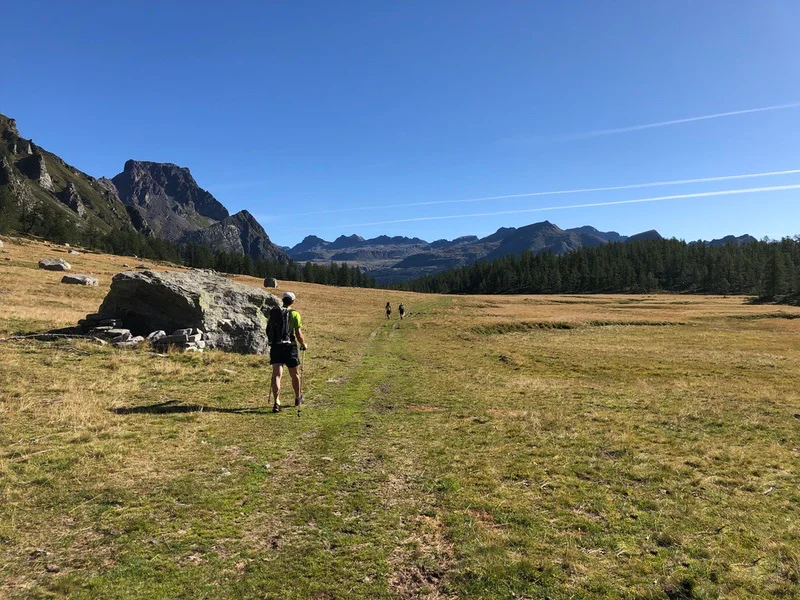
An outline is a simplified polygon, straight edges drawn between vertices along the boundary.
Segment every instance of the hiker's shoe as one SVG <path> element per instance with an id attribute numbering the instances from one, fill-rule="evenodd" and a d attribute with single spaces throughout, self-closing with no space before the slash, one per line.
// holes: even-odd
<path id="1" fill-rule="evenodd" d="M 272 410 L 273 413 L 280 413 L 282 409 L 281 405 L 276 403 L 276 404 L 273 405 Z"/>
<path id="2" fill-rule="evenodd" d="M 304 404 L 304 395 L 301 394 L 300 396 L 295 399 L 295 406 L 298 407 L 303 404 Z"/>

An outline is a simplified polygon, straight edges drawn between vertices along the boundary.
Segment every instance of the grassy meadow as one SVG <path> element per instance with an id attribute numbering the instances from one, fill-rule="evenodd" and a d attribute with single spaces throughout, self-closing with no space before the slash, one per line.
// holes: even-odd
<path id="1" fill-rule="evenodd" d="M 306 408 L 272 415 L 267 401 L 268 367 L 266 358 L 210 352 L 190 354 L 119 350 L 82 341 L 0 341 L 0 598 L 643 598 L 800 598 L 800 308 L 750 305 L 742 297 L 676 296 L 442 296 L 288 283 L 281 286 L 297 293 L 309 345 L 305 365 Z M 141 260 L 89 253 L 68 257 L 62 248 L 6 239 L 0 262 L 0 337 L 70 325 L 99 306 L 114 274 Z M 38 259 L 65 257 L 77 273 L 93 273 L 101 280 L 98 289 L 61 285 L 61 274 L 37 270 Z M 402 300 L 411 314 L 400 322 L 395 309 Z M 385 320 L 382 307 L 388 299 L 395 308 L 392 320 Z M 284 403 L 291 403 L 290 382 L 284 377 Z M 236 276 L 237 281 L 260 287 L 261 280 Z"/>

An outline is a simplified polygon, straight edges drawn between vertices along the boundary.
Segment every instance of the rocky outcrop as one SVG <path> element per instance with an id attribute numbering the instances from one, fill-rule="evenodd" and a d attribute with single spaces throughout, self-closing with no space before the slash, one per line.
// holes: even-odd
<path id="1" fill-rule="evenodd" d="M 72 268 L 70 264 L 66 261 L 60 258 L 58 259 L 43 259 L 38 262 L 38 265 L 40 269 L 52 271 L 70 271 Z"/>
<path id="2" fill-rule="evenodd" d="M 264 281 L 264 287 L 271 288 L 278 288 L 279 286 L 277 279 L 271 277 L 267 277 Z"/>
<path id="3" fill-rule="evenodd" d="M 123 203 L 137 208 L 157 236 L 173 241 L 178 241 L 188 232 L 204 228 L 228 217 L 229 213 L 215 197 L 198 185 L 187 168 L 181 168 L 174 164 L 129 160 L 125 164 L 123 172 L 114 177 L 112 181 Z"/>
<path id="4" fill-rule="evenodd" d="M 38 152 L 18 160 L 16 164 L 18 170 L 30 179 L 34 181 L 43 189 L 50 192 L 54 190 L 52 179 L 47 169 L 44 156 Z"/>
<path id="5" fill-rule="evenodd" d="M 284 262 L 289 260 L 287 255 L 270 241 L 269 237 L 263 228 L 248 211 L 244 210 L 204 229 L 188 233 L 183 236 L 181 241 L 196 243 L 219 251 L 249 255 L 252 259 L 264 259 L 273 261 Z"/>
<path id="6" fill-rule="evenodd" d="M 134 333 L 145 335 L 158 330 L 170 331 L 193 328 L 201 330 L 207 347 L 244 353 L 260 354 L 268 349 L 265 311 L 280 304 L 277 297 L 262 290 L 234 282 L 224 277 L 199 271 L 185 272 L 144 272 L 121 272 L 113 278 L 110 290 L 98 311 L 102 315 L 118 320 Z"/>
<path id="7" fill-rule="evenodd" d="M 65 188 L 58 196 L 61 202 L 77 213 L 81 218 L 86 214 L 86 209 L 74 183 L 68 182 Z"/>

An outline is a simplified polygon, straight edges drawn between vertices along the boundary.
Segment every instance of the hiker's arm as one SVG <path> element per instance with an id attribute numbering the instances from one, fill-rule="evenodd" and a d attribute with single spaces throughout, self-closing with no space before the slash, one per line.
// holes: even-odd
<path id="1" fill-rule="evenodd" d="M 300 346 L 302 350 L 306 350 L 307 348 L 302 330 L 302 328 L 298 328 L 295 330 L 295 334 L 297 338 L 300 343 Z"/>

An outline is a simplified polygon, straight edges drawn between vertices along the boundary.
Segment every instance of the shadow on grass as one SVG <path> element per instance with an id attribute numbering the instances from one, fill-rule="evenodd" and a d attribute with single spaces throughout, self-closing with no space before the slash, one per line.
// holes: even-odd
<path id="1" fill-rule="evenodd" d="M 271 409 L 263 408 L 226 408 L 197 404 L 180 404 L 178 400 L 168 400 L 168 401 L 155 404 L 129 407 L 120 407 L 109 410 L 117 415 L 142 414 L 172 414 L 198 412 L 214 412 L 236 414 L 269 414 Z"/>

